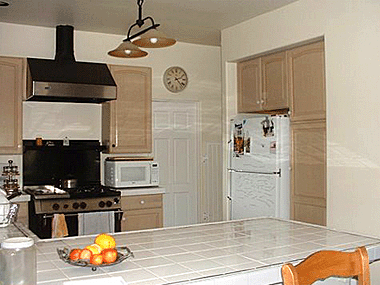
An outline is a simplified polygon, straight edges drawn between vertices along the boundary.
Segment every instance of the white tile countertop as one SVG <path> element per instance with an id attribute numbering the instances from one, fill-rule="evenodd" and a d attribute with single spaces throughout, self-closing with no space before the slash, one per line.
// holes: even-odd
<path id="1" fill-rule="evenodd" d="M 121 196 L 127 196 L 144 195 L 163 194 L 165 194 L 166 190 L 165 188 L 161 187 L 142 187 L 140 188 L 119 188 L 115 189 L 118 190 L 121 192 Z"/>
<path id="2" fill-rule="evenodd" d="M 5 239 L 9 238 L 18 237 L 22 237 L 26 236 L 12 223 L 4 227 L 0 227 L 0 243 Z"/>
<path id="3" fill-rule="evenodd" d="M 332 230 L 322 227 L 298 222 L 281 220 L 272 218 L 255 218 L 246 220 L 212 223 L 178 227 L 119 233 L 113 234 L 119 246 L 128 246 L 133 252 L 136 257 L 128 259 L 117 265 L 99 268 L 95 272 L 88 268 L 83 268 L 70 265 L 59 259 L 56 249 L 66 247 L 78 247 L 82 248 L 92 243 L 95 236 L 76 237 L 52 240 L 44 240 L 37 243 L 37 276 L 39 285 L 61 285 L 70 280 L 84 280 L 94 278 L 107 278 L 121 276 L 129 285 L 188 284 L 253 284 L 271 284 L 281 282 L 280 268 L 282 263 L 299 261 L 314 251 L 325 249 L 344 250 L 351 250 L 364 244 L 367 248 L 371 261 L 380 259 L 380 239 Z M 230 283 L 234 277 L 235 281 Z"/>

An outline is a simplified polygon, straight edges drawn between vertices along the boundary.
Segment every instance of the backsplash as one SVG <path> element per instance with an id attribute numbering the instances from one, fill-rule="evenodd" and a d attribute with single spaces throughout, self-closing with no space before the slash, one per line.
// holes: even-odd
<path id="1" fill-rule="evenodd" d="M 79 103 L 67 103 L 45 102 L 23 102 L 23 139 L 35 139 L 36 137 L 40 137 L 44 139 L 62 139 L 66 137 L 70 139 L 84 139 L 101 140 L 101 104 Z"/>

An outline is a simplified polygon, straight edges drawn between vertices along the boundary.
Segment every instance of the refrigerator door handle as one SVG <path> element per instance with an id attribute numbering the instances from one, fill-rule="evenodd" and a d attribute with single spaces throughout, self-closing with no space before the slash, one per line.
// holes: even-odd
<path id="1" fill-rule="evenodd" d="M 280 178 L 281 176 L 281 169 L 278 170 L 280 171 L 270 172 L 261 172 L 241 170 L 232 169 L 228 169 L 228 172 L 244 173 L 259 174 L 264 174 L 271 175 L 276 174 L 274 175 L 279 175 Z"/>

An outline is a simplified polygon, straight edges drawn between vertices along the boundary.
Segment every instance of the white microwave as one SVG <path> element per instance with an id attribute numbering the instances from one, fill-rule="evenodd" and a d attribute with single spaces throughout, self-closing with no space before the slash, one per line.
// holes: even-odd
<path id="1" fill-rule="evenodd" d="M 158 163 L 151 160 L 130 160 L 127 158 L 110 158 L 105 160 L 105 186 L 116 188 L 146 187 L 153 187 L 159 185 L 159 167 Z"/>

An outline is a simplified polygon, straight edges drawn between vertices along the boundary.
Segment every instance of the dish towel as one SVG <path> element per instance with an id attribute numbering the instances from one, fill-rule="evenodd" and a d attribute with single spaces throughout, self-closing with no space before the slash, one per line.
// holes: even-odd
<path id="1" fill-rule="evenodd" d="M 52 224 L 52 238 L 59 238 L 63 237 L 68 236 L 68 231 L 65 216 L 64 214 L 55 214 L 53 215 Z"/>
<path id="2" fill-rule="evenodd" d="M 102 212 L 78 213 L 78 236 L 85 235 L 89 235 L 103 233 L 115 233 L 115 220 L 114 211 L 106 211 Z"/>

